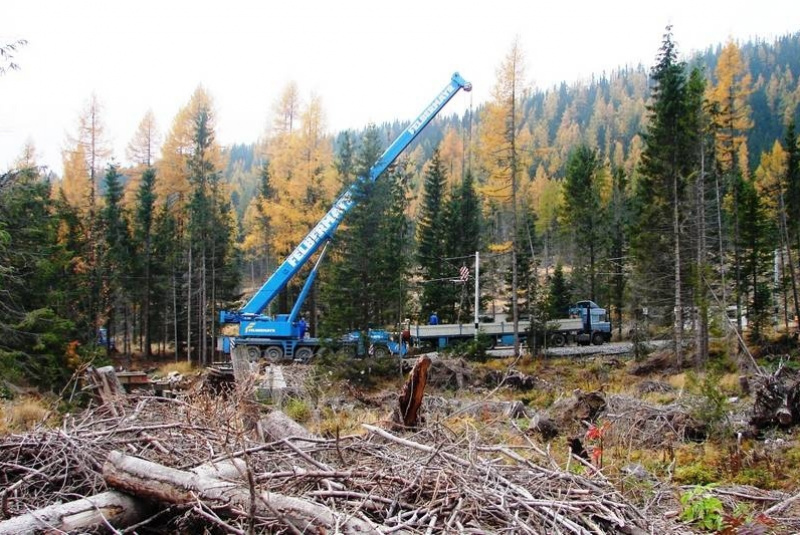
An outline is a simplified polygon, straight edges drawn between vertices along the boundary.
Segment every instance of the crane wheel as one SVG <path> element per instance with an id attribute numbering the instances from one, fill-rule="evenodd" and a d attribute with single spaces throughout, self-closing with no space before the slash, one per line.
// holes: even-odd
<path id="1" fill-rule="evenodd" d="M 278 346 L 269 346 L 265 351 L 265 355 L 267 359 L 271 362 L 275 363 L 279 363 L 282 359 L 284 355 L 283 347 Z"/>

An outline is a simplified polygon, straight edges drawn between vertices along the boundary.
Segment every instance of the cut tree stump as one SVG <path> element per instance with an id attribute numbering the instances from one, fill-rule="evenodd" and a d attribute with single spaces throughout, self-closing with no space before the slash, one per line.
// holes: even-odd
<path id="1" fill-rule="evenodd" d="M 102 404 L 107 405 L 115 416 L 119 415 L 117 410 L 116 403 L 120 397 L 127 395 L 112 366 L 105 366 L 98 368 L 89 367 L 86 371 L 86 377 Z"/>
<path id="2" fill-rule="evenodd" d="M 253 506 L 257 514 L 273 518 L 278 515 L 304 533 L 318 533 L 334 532 L 348 534 L 365 533 L 378 534 L 377 529 L 368 522 L 347 514 L 338 512 L 320 504 L 299 498 L 266 491 L 256 491 L 254 504 L 248 487 L 218 479 L 171 468 L 148 461 L 112 451 L 103 467 L 103 475 L 107 483 L 115 488 L 151 501 L 173 504 L 192 504 L 199 500 L 215 508 L 224 508 L 232 514 L 247 515 Z"/>
<path id="3" fill-rule="evenodd" d="M 409 375 L 409 376 L 402 389 L 398 401 L 398 408 L 393 412 L 392 423 L 392 428 L 415 428 L 419 422 L 419 410 L 422 404 L 425 389 L 427 381 L 427 374 L 431 364 L 431 359 L 426 355 L 419 357 Z"/>

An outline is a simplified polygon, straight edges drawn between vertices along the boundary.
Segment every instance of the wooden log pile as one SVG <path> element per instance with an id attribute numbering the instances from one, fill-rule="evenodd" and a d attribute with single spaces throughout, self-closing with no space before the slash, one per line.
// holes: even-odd
<path id="1" fill-rule="evenodd" d="M 366 424 L 360 434 L 325 438 L 313 434 L 282 413 L 258 407 L 246 385 L 217 396 L 195 391 L 177 399 L 120 395 L 111 387 L 98 388 L 97 405 L 75 415 L 66 415 L 60 428 L 41 428 L 29 433 L 0 437 L 0 535 L 50 532 L 177 533 L 200 532 L 225 533 L 551 533 L 590 534 L 689 533 L 670 515 L 630 504 L 597 468 L 576 454 L 569 462 L 584 465 L 578 472 L 561 464 L 520 429 L 513 446 L 487 442 L 475 433 L 459 434 L 442 424 L 443 417 L 423 418 L 424 413 L 434 415 L 443 409 L 429 399 L 422 403 L 429 361 L 421 357 L 400 394 L 394 420 L 385 422 L 390 430 Z M 579 424 L 599 416 L 613 421 L 614 442 L 631 442 L 626 433 L 637 429 L 643 441 L 676 440 L 688 432 L 681 407 L 649 407 L 636 399 L 575 391 L 575 404 L 584 404 L 588 414 L 571 405 L 570 416 Z M 757 496 L 750 490 L 743 494 L 768 507 L 767 514 L 794 528 L 800 502 L 800 495 Z M 114 385 L 112 374 L 98 374 L 96 385 Z M 497 410 L 497 418 L 512 418 Z M 742 497 L 741 489 L 728 496 Z"/>
<path id="2" fill-rule="evenodd" d="M 241 399 L 198 396 L 179 399 L 132 397 L 116 401 L 113 414 L 105 405 L 67 418 L 59 429 L 41 429 L 25 435 L 10 435 L 0 439 L 0 533 L 33 533 L 41 530 L 130 532 L 143 528 L 149 533 L 201 532 L 211 526 L 219 533 L 571 533 L 575 534 L 681 532 L 663 518 L 645 518 L 636 507 L 629 504 L 599 472 L 587 470 L 587 477 L 558 466 L 549 454 L 521 435 L 527 445 L 510 447 L 484 443 L 479 438 L 458 436 L 434 423 L 418 428 L 414 435 L 365 425 L 362 434 L 327 439 L 304 433 L 286 422 L 284 416 L 260 419 L 262 439 L 242 423 L 253 417 L 240 415 Z"/>

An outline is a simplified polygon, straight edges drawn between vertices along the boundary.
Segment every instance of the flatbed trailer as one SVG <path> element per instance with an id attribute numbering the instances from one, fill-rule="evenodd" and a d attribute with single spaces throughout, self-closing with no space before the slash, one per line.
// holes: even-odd
<path id="1" fill-rule="evenodd" d="M 541 339 L 547 339 L 547 345 L 559 347 L 572 343 L 586 345 L 590 344 L 599 345 L 610 341 L 612 333 L 610 323 L 607 319 L 606 310 L 599 308 L 582 310 L 581 317 L 563 318 L 549 321 Z M 476 339 L 476 328 L 474 323 L 457 323 L 453 324 L 421 325 L 410 325 L 411 342 L 417 346 L 425 346 L 441 349 Z M 514 338 L 514 323 L 506 321 L 478 323 L 477 333 L 489 348 L 505 345 L 512 345 Z M 526 342 L 531 330 L 530 320 L 520 320 L 518 334 L 520 342 Z M 589 316 L 590 321 L 586 321 L 586 310 L 590 310 Z"/>

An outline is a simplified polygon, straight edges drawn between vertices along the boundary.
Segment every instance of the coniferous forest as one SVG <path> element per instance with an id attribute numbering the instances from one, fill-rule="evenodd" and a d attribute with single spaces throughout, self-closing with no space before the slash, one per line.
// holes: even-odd
<path id="1" fill-rule="evenodd" d="M 61 169 L 43 167 L 31 140 L 0 179 L 0 532 L 231 533 L 797 533 L 800 528 L 800 345 L 800 32 L 775 39 L 720 43 L 691 56 L 680 49 L 668 25 L 650 63 L 544 88 L 531 86 L 525 54 L 516 39 L 498 63 L 490 98 L 459 115 L 444 109 L 375 181 L 366 179 L 391 141 L 415 128 L 412 117 L 331 133 L 321 98 L 289 81 L 272 104 L 263 137 L 228 146 L 218 142 L 219 122 L 212 92 L 200 85 L 165 126 L 148 111 L 128 143 L 123 166 L 110 147 L 101 98 L 89 96 L 65 142 Z M 286 288 L 276 286 L 265 314 L 302 319 L 302 331 L 289 333 L 292 343 L 318 344 L 303 358 L 243 344 L 229 360 L 221 342 L 239 333 L 219 317 L 241 309 L 293 252 L 311 250 L 305 239 L 336 202 L 355 202 L 328 244 L 302 260 Z M 416 340 L 405 358 L 378 354 L 367 336 L 379 330 L 411 342 L 411 324 L 513 325 L 513 348 L 497 348 L 478 332 L 458 345 L 429 347 Z M 551 328 L 561 320 L 583 322 L 584 347 L 562 348 Z M 0 83 L 26 65 L 11 62 L 26 42 L 0 43 Z M 611 343 L 574 310 L 606 309 L 613 329 Z"/>
<path id="2" fill-rule="evenodd" d="M 515 43 L 500 63 L 492 99 L 459 116 L 442 113 L 378 182 L 362 189 L 360 203 L 346 219 L 305 307 L 312 334 L 331 334 L 425 317 L 433 309 L 447 322 L 470 321 L 473 305 L 469 288 L 448 283 L 478 250 L 483 253 L 481 312 L 544 320 L 562 313 L 558 304 L 589 298 L 609 308 L 620 338 L 639 327 L 672 338 L 676 353 L 690 339 L 700 348 L 692 356 L 700 367 L 708 357 L 708 339 L 734 321 L 753 343 L 792 325 L 798 313 L 797 281 L 800 246 L 800 174 L 796 125 L 800 95 L 800 33 L 773 41 L 719 44 L 690 59 L 683 56 L 667 30 L 650 66 L 626 67 L 588 80 L 544 89 L 525 86 L 524 54 Z M 364 126 L 364 130 L 328 134 L 320 101 L 289 82 L 273 106 L 267 135 L 249 144 L 222 146 L 216 141 L 213 95 L 200 86 L 169 125 L 157 125 L 151 112 L 144 116 L 127 149 L 131 167 L 112 166 L 98 98 L 90 97 L 63 154 L 63 171 L 38 166 L 35 145 L 22 146 L 17 164 L 0 174 L 0 244 L 2 288 L 0 361 L 7 376 L 55 389 L 71 374 L 68 353 L 76 363 L 97 350 L 97 331 L 104 328 L 120 352 L 188 359 L 201 364 L 214 360 L 218 310 L 235 308 L 256 289 L 327 210 L 337 195 L 367 169 L 408 122 Z M 275 314 L 290 308 L 300 288 L 290 285 L 273 306 Z"/>

